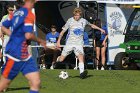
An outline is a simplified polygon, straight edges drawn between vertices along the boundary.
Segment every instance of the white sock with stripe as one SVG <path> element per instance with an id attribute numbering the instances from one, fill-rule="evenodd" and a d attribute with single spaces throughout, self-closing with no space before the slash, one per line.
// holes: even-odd
<path id="1" fill-rule="evenodd" d="M 84 63 L 83 62 L 79 62 L 79 66 L 80 74 L 84 72 Z"/>

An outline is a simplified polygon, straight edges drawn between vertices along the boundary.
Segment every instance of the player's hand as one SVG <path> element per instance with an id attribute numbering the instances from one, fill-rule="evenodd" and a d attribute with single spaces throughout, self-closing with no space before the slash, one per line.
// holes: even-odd
<path id="1" fill-rule="evenodd" d="M 101 33 L 105 34 L 106 33 L 105 30 L 101 29 L 101 31 L 100 29 Z"/>
<path id="2" fill-rule="evenodd" d="M 107 47 L 107 46 L 106 42 L 103 41 L 102 45 L 105 47 Z"/>
<path id="3" fill-rule="evenodd" d="M 56 48 L 61 51 L 61 46 L 59 40 L 56 44 Z"/>
<path id="4" fill-rule="evenodd" d="M 60 42 L 57 42 L 56 47 L 59 48 L 61 47 Z"/>
<path id="5" fill-rule="evenodd" d="M 46 42 L 47 41 L 41 40 L 40 43 L 40 45 L 44 47 L 45 51 L 47 49 Z"/>

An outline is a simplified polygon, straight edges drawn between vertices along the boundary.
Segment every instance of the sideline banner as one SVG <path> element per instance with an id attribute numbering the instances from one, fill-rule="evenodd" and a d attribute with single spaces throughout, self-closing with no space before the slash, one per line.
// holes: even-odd
<path id="1" fill-rule="evenodd" d="M 109 40 L 108 45 L 108 60 L 107 64 L 109 65 L 113 65 L 114 64 L 114 60 L 117 53 L 122 52 L 123 52 L 126 50 L 119 48 L 120 43 L 123 43 L 124 41 L 125 36 L 123 34 L 126 24 L 127 24 L 125 16 L 123 12 L 120 8 L 121 7 L 119 7 L 115 4 L 106 4 L 106 11 L 107 17 L 108 33 L 108 42 Z"/>
<path id="2" fill-rule="evenodd" d="M 105 3 L 118 4 L 140 4 L 140 0 L 95 0 L 99 3 Z"/>
<path id="3" fill-rule="evenodd" d="M 99 3 L 106 3 L 119 4 L 140 4 L 140 0 L 36 0 L 39 1 L 95 1 Z M 0 0 L 3 1 L 18 1 L 16 0 Z"/>

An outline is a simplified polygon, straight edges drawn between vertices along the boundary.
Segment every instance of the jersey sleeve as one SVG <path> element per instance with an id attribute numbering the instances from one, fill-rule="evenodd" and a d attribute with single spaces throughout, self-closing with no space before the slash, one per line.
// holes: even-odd
<path id="1" fill-rule="evenodd" d="M 24 21 L 24 32 L 26 33 L 27 32 L 32 33 L 33 31 L 33 29 L 35 18 L 34 14 L 30 11 L 29 11 Z"/>
<path id="2" fill-rule="evenodd" d="M 2 23 L 1 26 L 3 26 L 7 28 L 11 27 L 12 25 L 12 21 L 13 15 L 9 15 L 7 19 L 5 21 L 4 17 L 1 22 Z"/>
<path id="3" fill-rule="evenodd" d="M 68 21 L 66 23 L 62 28 L 64 31 L 67 31 L 70 25 L 70 19 L 68 19 Z"/>
<path id="4" fill-rule="evenodd" d="M 91 25 L 91 23 L 85 19 L 86 25 Z"/>

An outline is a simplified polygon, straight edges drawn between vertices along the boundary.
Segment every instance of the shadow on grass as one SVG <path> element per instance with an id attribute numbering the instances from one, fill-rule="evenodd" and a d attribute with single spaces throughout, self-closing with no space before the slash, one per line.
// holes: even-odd
<path id="1" fill-rule="evenodd" d="M 22 87 L 18 88 L 9 88 L 5 91 L 11 91 L 24 90 L 29 90 L 31 88 L 29 87 Z"/>
<path id="2" fill-rule="evenodd" d="M 12 91 L 25 90 L 29 90 L 31 88 L 29 87 L 21 87 L 17 88 L 9 88 L 5 91 Z M 45 86 L 41 86 L 40 89 L 42 89 L 47 88 Z"/>
<path id="3" fill-rule="evenodd" d="M 68 76 L 71 78 L 80 78 L 80 76 Z M 89 78 L 94 76 L 92 75 L 86 75 L 88 76 L 84 79 Z"/>
<path id="4" fill-rule="evenodd" d="M 9 88 L 5 91 L 12 91 L 25 90 L 29 90 L 31 88 L 29 87 L 21 87 L 17 88 Z M 41 86 L 40 89 L 43 89 L 47 87 Z"/>

